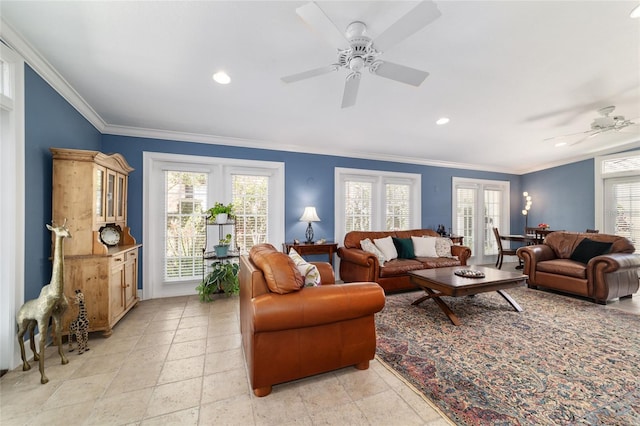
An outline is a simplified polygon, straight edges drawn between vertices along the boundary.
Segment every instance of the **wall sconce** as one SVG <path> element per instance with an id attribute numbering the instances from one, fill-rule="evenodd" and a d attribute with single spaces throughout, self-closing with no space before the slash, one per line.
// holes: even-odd
<path id="1" fill-rule="evenodd" d="M 522 211 L 523 216 L 524 214 L 525 220 L 525 234 L 526 236 L 528 225 L 528 221 L 529 211 L 531 207 L 532 203 L 532 198 L 526 191 L 522 193 L 525 200 L 525 207 Z"/>
<path id="2" fill-rule="evenodd" d="M 320 220 L 317 214 L 315 207 L 306 206 L 302 216 L 300 217 L 300 221 L 304 222 L 308 222 L 308 226 L 305 235 L 306 239 L 306 243 L 313 243 L 314 233 L 311 222 L 319 222 Z"/>

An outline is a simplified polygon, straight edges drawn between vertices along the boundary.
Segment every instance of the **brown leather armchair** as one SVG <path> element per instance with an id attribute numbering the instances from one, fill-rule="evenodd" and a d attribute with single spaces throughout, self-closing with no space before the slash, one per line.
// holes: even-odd
<path id="1" fill-rule="evenodd" d="M 633 254 L 635 249 L 631 241 L 623 237 L 605 234 L 561 232 L 552 232 L 546 236 L 543 244 L 520 247 L 516 253 L 524 262 L 523 273 L 528 275 L 528 287 L 533 288 L 542 287 L 586 297 L 600 304 L 605 304 L 611 299 L 630 297 L 639 289 L 638 269 L 640 265 L 640 256 Z M 607 254 L 598 255 L 583 263 L 571 259 L 576 248 L 585 237 L 596 242 L 612 243 Z"/>
<path id="2" fill-rule="evenodd" d="M 329 263 L 313 263 L 318 267 L 321 277 L 321 285 L 317 287 L 301 287 L 300 275 L 288 256 L 268 244 L 260 244 L 252 249 L 249 256 L 240 256 L 240 313 L 242 340 L 251 384 L 255 395 L 260 397 L 270 394 L 273 385 L 352 365 L 359 369 L 367 369 L 375 354 L 376 342 L 374 314 L 384 308 L 385 298 L 382 288 L 377 283 L 363 283 L 336 285 L 333 270 Z"/>

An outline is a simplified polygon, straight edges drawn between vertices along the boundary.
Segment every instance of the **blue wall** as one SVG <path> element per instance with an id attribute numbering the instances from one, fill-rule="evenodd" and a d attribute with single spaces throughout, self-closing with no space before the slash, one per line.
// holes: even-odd
<path id="1" fill-rule="evenodd" d="M 579 229 L 593 226 L 593 161 L 587 161 L 521 176 L 509 174 L 445 168 L 333 156 L 308 154 L 110 135 L 102 135 L 28 66 L 25 70 L 26 112 L 26 211 L 25 248 L 27 263 L 25 267 L 25 297 L 29 299 L 37 296 L 41 287 L 49 281 L 51 272 L 50 255 L 51 237 L 43 224 L 51 222 L 51 158 L 49 147 L 77 148 L 121 153 L 135 170 L 129 175 L 128 222 L 136 239 L 142 241 L 143 164 L 142 159 L 144 151 L 285 162 L 285 239 L 303 238 L 306 225 L 298 220 L 304 206 L 312 204 L 317 207 L 321 222 L 314 224 L 316 238 L 334 239 L 334 168 L 339 167 L 417 173 L 422 175 L 422 227 L 433 228 L 440 223 L 451 224 L 451 181 L 453 176 L 482 179 L 511 181 L 511 230 L 516 233 L 524 227 L 524 219 L 520 213 L 523 189 L 529 191 L 534 198 L 531 223 L 544 220 L 554 228 Z"/>
<path id="2" fill-rule="evenodd" d="M 584 231 L 595 226 L 595 198 L 594 189 L 595 181 L 594 160 L 590 159 L 579 162 L 540 171 L 522 176 L 522 190 L 528 192 L 532 197 L 532 205 L 529 220 L 529 226 L 536 226 L 540 223 L 546 223 L 550 225 L 551 229 L 573 231 Z M 518 198 L 512 198 L 512 205 L 516 200 L 520 201 L 520 211 L 524 206 L 524 200 L 521 192 Z"/>
<path id="3" fill-rule="evenodd" d="M 51 224 L 52 204 L 51 200 L 52 180 L 52 160 L 49 148 L 54 147 L 100 150 L 101 144 L 101 134 L 63 98 L 37 74 L 29 66 L 25 65 L 25 249 L 25 300 L 36 298 L 39 294 L 41 287 L 49 283 L 51 276 L 51 236 L 44 224 Z M 65 218 L 52 218 L 61 223 Z"/>

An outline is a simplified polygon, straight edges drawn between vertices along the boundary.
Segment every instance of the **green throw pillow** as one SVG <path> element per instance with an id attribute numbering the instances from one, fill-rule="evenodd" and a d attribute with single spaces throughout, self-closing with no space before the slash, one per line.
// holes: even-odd
<path id="1" fill-rule="evenodd" d="M 398 253 L 398 258 L 405 259 L 413 259 L 416 257 L 414 251 L 412 239 L 408 238 L 404 239 L 398 238 L 393 237 L 393 242 L 395 246 Z"/>
<path id="2" fill-rule="evenodd" d="M 608 253 L 613 243 L 601 242 L 592 240 L 588 238 L 584 238 L 578 245 L 574 250 L 569 259 L 586 264 L 587 264 L 591 258 L 604 254 Z"/>

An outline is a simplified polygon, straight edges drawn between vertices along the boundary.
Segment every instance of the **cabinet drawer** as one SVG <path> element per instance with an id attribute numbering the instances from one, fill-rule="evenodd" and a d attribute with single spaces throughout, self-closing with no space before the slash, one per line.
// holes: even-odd
<path id="1" fill-rule="evenodd" d="M 125 255 L 126 254 L 122 253 L 112 257 L 109 262 L 110 269 L 111 268 L 116 268 L 124 264 L 125 262 Z"/>
<path id="2" fill-rule="evenodd" d="M 131 261 L 137 259 L 138 253 L 137 249 L 135 250 L 133 250 L 126 253 L 126 257 L 125 260 L 127 261 Z"/>

